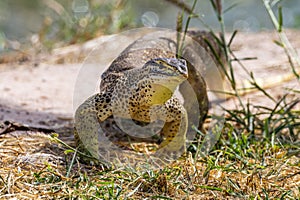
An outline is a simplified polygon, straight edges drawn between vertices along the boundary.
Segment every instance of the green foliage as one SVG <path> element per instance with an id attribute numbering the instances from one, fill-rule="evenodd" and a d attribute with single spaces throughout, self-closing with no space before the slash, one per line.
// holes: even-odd
<path id="1" fill-rule="evenodd" d="M 63 42 L 63 44 L 69 44 L 80 43 L 104 34 L 110 34 L 119 32 L 137 26 L 134 22 L 134 13 L 126 0 L 98 1 L 86 1 L 82 0 L 81 2 L 87 2 L 83 5 L 78 5 L 79 8 L 76 9 L 75 1 L 72 2 L 68 1 L 59 1 L 53 0 L 46 4 L 46 11 L 44 23 L 39 33 L 41 41 L 48 47 L 61 44 L 58 42 Z M 72 9 L 67 9 L 65 8 L 74 8 Z"/>

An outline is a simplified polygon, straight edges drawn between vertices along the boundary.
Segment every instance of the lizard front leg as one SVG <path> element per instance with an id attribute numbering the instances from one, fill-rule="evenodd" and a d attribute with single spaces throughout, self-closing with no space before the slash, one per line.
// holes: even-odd
<path id="1" fill-rule="evenodd" d="M 100 160 L 101 152 L 99 152 L 99 147 L 104 147 L 108 144 L 105 140 L 104 134 L 100 126 L 100 123 L 112 115 L 110 103 L 110 99 L 109 95 L 105 94 L 95 94 L 89 98 L 77 108 L 75 115 L 75 130 L 74 134 L 76 143 L 80 150 L 87 150 L 93 157 Z"/>
<path id="2" fill-rule="evenodd" d="M 185 153 L 186 149 L 186 136 L 188 123 L 188 119 L 186 111 L 184 107 L 180 104 L 179 100 L 175 98 L 172 98 L 166 102 L 163 106 L 163 109 L 158 110 L 157 112 L 159 116 L 157 117 L 161 119 L 161 120 L 165 120 L 165 123 L 162 129 L 161 133 L 164 138 L 163 142 L 160 144 L 158 152 L 159 153 L 176 154 L 176 155 Z"/>

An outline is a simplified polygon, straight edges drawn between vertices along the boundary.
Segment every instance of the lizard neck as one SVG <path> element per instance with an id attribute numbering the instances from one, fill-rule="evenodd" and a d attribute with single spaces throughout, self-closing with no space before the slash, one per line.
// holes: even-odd
<path id="1" fill-rule="evenodd" d="M 132 94 L 139 99 L 139 102 L 141 102 L 145 105 L 149 106 L 163 104 L 169 99 L 171 98 L 175 90 L 179 83 L 171 80 L 171 77 L 162 77 L 152 75 L 154 74 L 149 74 L 149 71 L 144 69 L 137 69 L 139 70 L 132 71 L 132 73 L 130 77 L 135 84 L 132 88 Z"/>

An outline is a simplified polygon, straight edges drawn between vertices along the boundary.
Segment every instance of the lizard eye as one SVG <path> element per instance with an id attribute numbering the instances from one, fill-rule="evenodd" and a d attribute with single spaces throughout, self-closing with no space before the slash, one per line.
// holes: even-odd
<path id="1" fill-rule="evenodd" d="M 162 66 L 166 66 L 164 64 L 164 62 L 163 62 L 159 60 L 158 59 L 157 64 L 159 64 L 159 68 L 161 69 L 165 67 Z"/>

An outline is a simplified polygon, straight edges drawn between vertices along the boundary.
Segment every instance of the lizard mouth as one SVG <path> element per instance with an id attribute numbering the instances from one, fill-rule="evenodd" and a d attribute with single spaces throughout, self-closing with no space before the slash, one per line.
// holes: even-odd
<path id="1" fill-rule="evenodd" d="M 170 76 L 178 80 L 184 80 L 188 78 L 188 74 L 184 73 L 176 73 Z"/>
<path id="2" fill-rule="evenodd" d="M 167 77 L 165 76 L 156 76 L 156 78 L 154 78 L 154 84 L 158 84 L 162 86 L 164 86 L 168 88 L 170 88 L 170 90 L 173 90 L 174 89 L 187 79 L 183 76 L 178 76 L 178 73 L 177 75 L 173 75 L 173 76 L 168 75 Z"/>
<path id="3" fill-rule="evenodd" d="M 155 73 L 162 75 L 162 78 L 168 78 L 166 77 L 175 78 L 177 77 L 179 79 L 186 79 L 188 78 L 188 74 L 186 73 L 180 73 L 176 72 L 178 73 L 171 71 L 173 72 L 155 71 Z"/>
<path id="4" fill-rule="evenodd" d="M 178 85 L 181 81 L 182 82 L 188 78 L 188 75 L 186 74 L 169 73 L 163 72 L 159 72 L 161 73 L 155 74 L 153 75 L 154 79 L 163 80 L 163 82 L 177 83 Z"/>

